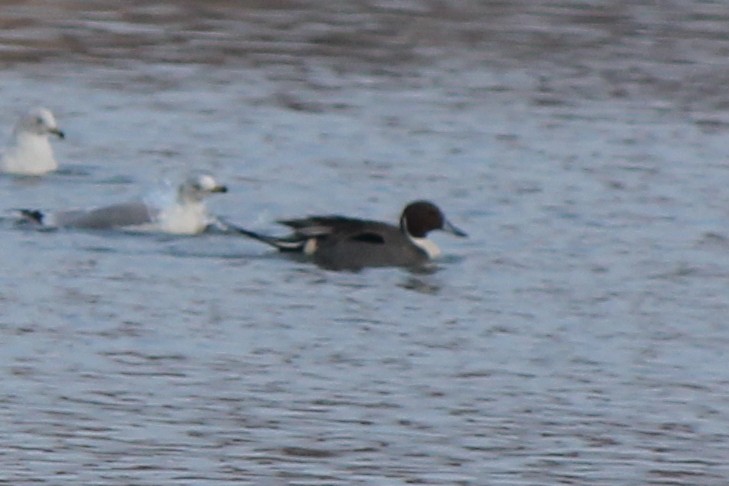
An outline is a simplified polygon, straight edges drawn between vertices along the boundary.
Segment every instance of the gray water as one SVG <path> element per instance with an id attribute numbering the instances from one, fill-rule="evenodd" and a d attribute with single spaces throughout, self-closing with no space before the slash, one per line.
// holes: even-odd
<path id="1" fill-rule="evenodd" d="M 62 171 L 39 179 L 0 176 L 0 209 L 86 207 L 138 197 L 191 171 L 211 171 L 231 191 L 210 201 L 211 212 L 248 227 L 278 233 L 277 218 L 332 212 L 395 221 L 406 201 L 427 196 L 471 236 L 466 241 L 434 234 L 446 256 L 426 273 L 387 268 L 340 274 L 281 257 L 253 241 L 217 234 L 186 237 L 74 231 L 41 232 L 17 227 L 6 217 L 0 226 L 0 373 L 0 484 L 269 485 L 358 484 L 573 485 L 726 485 L 729 481 L 729 188 L 728 6 L 722 2 L 450 1 L 105 2 L 98 0 L 4 1 L 0 7 L 0 126 L 8 134 L 17 114 L 38 103 L 52 108 L 68 138 L 54 144 Z"/>

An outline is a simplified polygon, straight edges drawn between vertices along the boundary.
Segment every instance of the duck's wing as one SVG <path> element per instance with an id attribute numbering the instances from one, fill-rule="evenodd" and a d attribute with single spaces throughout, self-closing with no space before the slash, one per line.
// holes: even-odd
<path id="1" fill-rule="evenodd" d="M 385 236 L 395 228 L 391 225 L 377 221 L 333 215 L 327 216 L 315 216 L 299 219 L 280 220 L 279 223 L 294 229 L 294 235 L 304 238 L 330 238 L 340 240 L 352 240 L 366 243 L 379 244 L 385 244 Z"/>

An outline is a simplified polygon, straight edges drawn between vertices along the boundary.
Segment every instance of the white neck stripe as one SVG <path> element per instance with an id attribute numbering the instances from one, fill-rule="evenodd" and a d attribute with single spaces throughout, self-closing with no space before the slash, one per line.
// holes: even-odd
<path id="1" fill-rule="evenodd" d="M 441 253 L 440 248 L 433 241 L 426 238 L 416 238 L 411 236 L 410 238 L 413 243 L 418 247 L 423 250 L 430 259 L 438 257 Z"/>

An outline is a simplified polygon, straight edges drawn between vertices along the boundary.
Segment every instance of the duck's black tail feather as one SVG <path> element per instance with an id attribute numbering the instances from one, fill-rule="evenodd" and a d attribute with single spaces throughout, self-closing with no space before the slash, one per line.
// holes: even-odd
<path id="1" fill-rule="evenodd" d="M 276 248 L 280 251 L 285 252 L 302 252 L 307 241 L 307 239 L 297 235 L 293 235 L 289 237 L 279 238 L 251 231 L 225 221 L 220 221 L 224 227 L 228 232 L 237 233 L 264 243 Z"/>

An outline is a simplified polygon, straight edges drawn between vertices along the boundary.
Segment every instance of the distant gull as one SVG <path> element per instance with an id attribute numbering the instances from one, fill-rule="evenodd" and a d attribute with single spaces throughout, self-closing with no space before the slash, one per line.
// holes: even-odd
<path id="1" fill-rule="evenodd" d="M 0 171 L 20 175 L 41 175 L 56 170 L 58 166 L 49 139 L 51 134 L 63 139 L 65 133 L 60 130 L 51 111 L 45 108 L 34 108 L 28 112 L 17 122 L 7 146 L 0 159 Z"/>
<path id="2" fill-rule="evenodd" d="M 49 228 L 114 229 L 124 229 L 146 231 L 156 231 L 175 234 L 185 234 L 189 235 L 201 233 L 209 226 L 215 224 L 217 220 L 208 213 L 203 199 L 212 194 L 228 192 L 226 186 L 218 184 L 212 176 L 205 174 L 190 177 L 178 187 L 176 194 L 171 198 L 155 198 L 161 200 L 154 202 L 143 200 L 133 201 L 85 210 L 65 210 L 44 212 L 36 210 L 23 209 L 19 211 L 22 219 Z"/>

